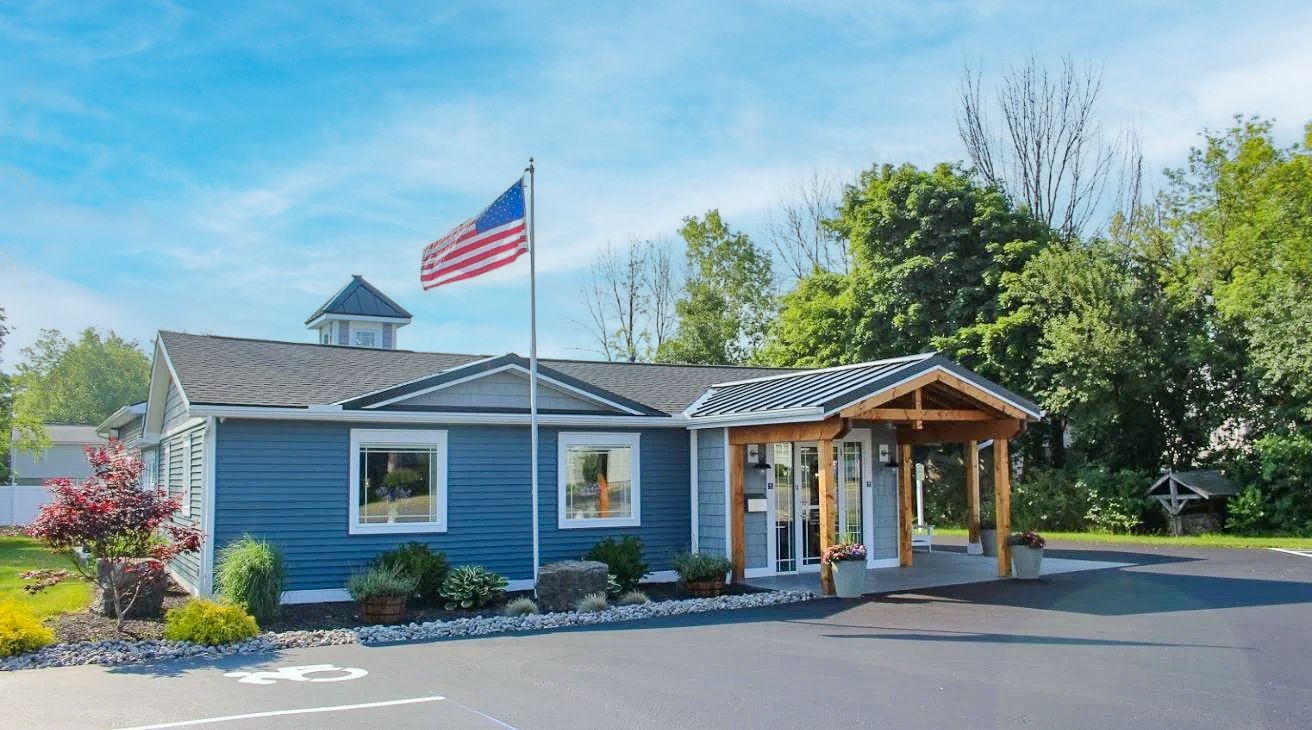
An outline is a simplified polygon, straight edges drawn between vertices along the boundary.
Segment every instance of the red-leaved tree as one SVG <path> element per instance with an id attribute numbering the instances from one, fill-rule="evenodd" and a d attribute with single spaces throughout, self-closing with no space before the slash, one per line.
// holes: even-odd
<path id="1" fill-rule="evenodd" d="M 199 550 L 202 535 L 196 528 L 170 523 L 170 519 L 182 506 L 162 490 L 142 488 L 140 481 L 144 466 L 140 459 L 113 439 L 107 445 L 85 449 L 94 475 L 79 484 L 63 477 L 45 482 L 54 495 L 28 528 L 29 534 L 44 541 L 53 550 L 67 554 L 82 574 L 97 581 L 120 630 L 123 619 L 143 593 L 162 586 L 166 564 L 174 557 Z M 86 563 L 76 555 L 80 547 L 91 559 Z"/>

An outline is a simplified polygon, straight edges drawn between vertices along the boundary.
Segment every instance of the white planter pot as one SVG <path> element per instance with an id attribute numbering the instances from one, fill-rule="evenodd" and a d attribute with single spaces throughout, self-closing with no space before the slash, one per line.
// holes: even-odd
<path id="1" fill-rule="evenodd" d="M 982 552 L 983 556 L 996 557 L 997 553 L 997 533 L 996 529 L 980 529 L 980 536 Z"/>
<path id="2" fill-rule="evenodd" d="M 1033 580 L 1039 578 L 1041 570 L 1041 563 L 1043 555 L 1043 548 L 1033 548 L 1021 545 L 1016 545 L 1011 548 L 1014 578 L 1026 580 Z"/>
<path id="3" fill-rule="evenodd" d="M 866 569 L 865 560 L 846 560 L 833 563 L 833 572 L 836 595 L 841 598 L 858 598 L 864 593 Z"/>

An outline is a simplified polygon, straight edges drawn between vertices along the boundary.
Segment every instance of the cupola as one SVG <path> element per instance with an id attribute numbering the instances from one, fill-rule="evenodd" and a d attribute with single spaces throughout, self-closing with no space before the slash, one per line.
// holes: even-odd
<path id="1" fill-rule="evenodd" d="M 397 330 L 411 322 L 411 314 L 359 275 L 353 275 L 352 280 L 313 313 L 306 321 L 307 328 L 317 332 L 319 344 L 389 349 L 397 349 Z"/>

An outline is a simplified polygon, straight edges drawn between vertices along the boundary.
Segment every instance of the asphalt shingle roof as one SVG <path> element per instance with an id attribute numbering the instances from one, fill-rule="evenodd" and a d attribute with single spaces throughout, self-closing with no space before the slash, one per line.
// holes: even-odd
<path id="1" fill-rule="evenodd" d="M 159 337 L 188 399 L 194 404 L 301 407 L 338 402 L 434 374 L 487 357 L 483 355 L 420 352 L 248 339 L 162 331 Z M 621 363 L 541 358 L 542 365 L 669 414 L 682 411 L 712 384 L 792 371 L 778 369 L 740 367 Z"/>

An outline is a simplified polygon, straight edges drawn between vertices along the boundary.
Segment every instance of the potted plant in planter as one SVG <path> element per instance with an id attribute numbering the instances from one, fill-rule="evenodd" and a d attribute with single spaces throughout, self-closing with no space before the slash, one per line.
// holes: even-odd
<path id="1" fill-rule="evenodd" d="M 416 589 L 417 578 L 396 565 L 385 567 L 374 567 L 352 575 L 348 581 L 347 588 L 353 599 L 357 602 L 362 618 L 366 624 L 392 624 L 400 622 L 405 616 L 407 598 Z"/>
<path id="2" fill-rule="evenodd" d="M 1020 533 L 1009 536 L 1008 543 L 1011 547 L 1013 570 L 1015 577 L 1019 579 L 1030 580 L 1036 579 L 1040 576 L 1041 562 L 1046 541 L 1040 534 L 1030 531 Z"/>
<path id="3" fill-rule="evenodd" d="M 830 566 L 833 572 L 836 595 L 841 598 L 858 598 L 864 593 L 866 548 L 862 543 L 838 543 L 825 550 L 822 556 L 822 564 Z"/>
<path id="4" fill-rule="evenodd" d="M 983 556 L 993 557 L 997 557 L 997 533 L 995 521 L 990 519 L 981 519 L 980 524 L 979 532 L 982 551 Z"/>
<path id="5" fill-rule="evenodd" d="M 682 553 L 675 556 L 674 563 L 675 570 L 687 587 L 690 594 L 695 597 L 712 597 L 721 595 L 724 591 L 726 575 L 732 570 L 732 563 L 726 557 L 705 553 Z"/>

